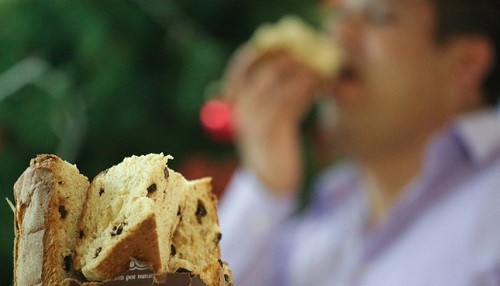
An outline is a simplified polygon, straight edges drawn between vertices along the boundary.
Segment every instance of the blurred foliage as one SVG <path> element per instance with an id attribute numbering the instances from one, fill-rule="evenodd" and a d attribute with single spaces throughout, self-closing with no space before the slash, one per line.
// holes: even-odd
<path id="1" fill-rule="evenodd" d="M 111 0 L 107 1 L 93 0 L 78 1 L 70 0 L 36 1 L 0 0 L 0 191 L 2 199 L 0 210 L 0 285 L 9 285 L 12 278 L 13 215 L 3 197 L 13 200 L 12 189 L 14 182 L 28 165 L 30 159 L 39 153 L 54 153 L 77 165 L 83 174 L 91 178 L 100 171 L 119 162 L 126 156 L 156 152 L 174 154 L 173 168 L 189 154 L 201 151 L 215 160 L 233 152 L 232 146 L 218 144 L 210 140 L 202 130 L 198 121 L 198 110 L 205 100 L 204 93 L 207 85 L 220 77 L 230 56 L 261 22 L 274 21 L 288 13 L 298 14 L 314 23 L 318 15 L 313 2 L 294 0 L 269 1 L 265 0 L 240 1 L 236 0 Z"/>

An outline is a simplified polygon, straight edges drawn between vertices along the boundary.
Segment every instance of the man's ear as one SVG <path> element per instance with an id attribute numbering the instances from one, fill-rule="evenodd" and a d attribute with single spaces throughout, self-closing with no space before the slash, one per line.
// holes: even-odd
<path id="1" fill-rule="evenodd" d="M 494 60 L 494 48 L 492 42 L 487 37 L 479 35 L 473 35 L 469 36 L 462 36 L 455 44 L 456 52 L 455 59 L 458 84 L 463 87 L 470 90 L 475 90 L 473 89 L 481 90 L 482 87 L 493 65 Z"/>
<path id="2" fill-rule="evenodd" d="M 449 43 L 449 60 L 451 60 L 451 69 L 449 74 L 452 78 L 450 89 L 452 102 L 450 104 L 456 111 L 461 112 L 475 108 L 482 104 L 482 93 L 484 83 L 494 64 L 495 56 L 493 44 L 487 37 L 479 35 L 463 35 L 455 38 Z"/>

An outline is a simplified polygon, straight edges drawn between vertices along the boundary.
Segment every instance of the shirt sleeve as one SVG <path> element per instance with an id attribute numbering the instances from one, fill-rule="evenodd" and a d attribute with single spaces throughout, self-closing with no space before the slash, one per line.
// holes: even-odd
<path id="1" fill-rule="evenodd" d="M 285 227 L 285 222 L 295 210 L 296 203 L 294 198 L 283 198 L 274 196 L 261 184 L 256 175 L 248 170 L 241 169 L 236 171 L 219 205 L 219 218 L 221 230 L 223 237 L 221 241 L 221 251 L 223 260 L 227 261 L 233 273 L 235 284 L 240 286 L 249 285 L 273 285 L 273 274 L 277 273 L 275 268 L 280 265 L 268 265 L 274 260 L 271 256 L 277 251 L 276 242 L 282 238 Z"/>

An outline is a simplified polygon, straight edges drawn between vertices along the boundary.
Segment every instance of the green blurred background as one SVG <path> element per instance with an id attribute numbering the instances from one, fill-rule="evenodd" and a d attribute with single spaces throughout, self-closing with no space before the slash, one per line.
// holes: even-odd
<path id="1" fill-rule="evenodd" d="M 219 79 L 228 59 L 237 47 L 249 37 L 255 28 L 263 22 L 274 21 L 289 13 L 298 14 L 315 24 L 320 17 L 313 1 L 287 0 L 148 0 L 42 1 L 0 0 L 0 273 L 0 285 L 10 285 L 12 277 L 13 214 L 4 198 L 13 200 L 12 189 L 14 182 L 27 167 L 31 158 L 40 153 L 53 153 L 78 166 L 81 172 L 91 178 L 99 172 L 119 162 L 126 156 L 158 152 L 170 153 L 175 157 L 170 166 L 184 173 L 186 177 L 213 176 L 215 192 L 220 193 L 237 162 L 233 145 L 217 142 L 204 131 L 199 121 L 199 110 L 207 98 L 207 86 Z"/>

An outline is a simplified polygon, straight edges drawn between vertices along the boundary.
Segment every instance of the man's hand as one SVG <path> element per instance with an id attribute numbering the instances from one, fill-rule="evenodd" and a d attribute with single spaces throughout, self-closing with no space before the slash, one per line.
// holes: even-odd
<path id="1" fill-rule="evenodd" d="M 303 172 L 301 151 L 300 124 L 315 99 L 315 93 L 319 89 L 321 81 L 320 76 L 309 68 L 297 62 L 284 52 L 263 55 L 258 55 L 250 48 L 246 47 L 240 50 L 231 61 L 226 74 L 225 83 L 225 94 L 233 108 L 233 113 L 237 126 L 237 143 L 244 166 L 254 171 L 268 188 L 279 195 L 291 195 L 298 190 L 302 182 Z"/>

